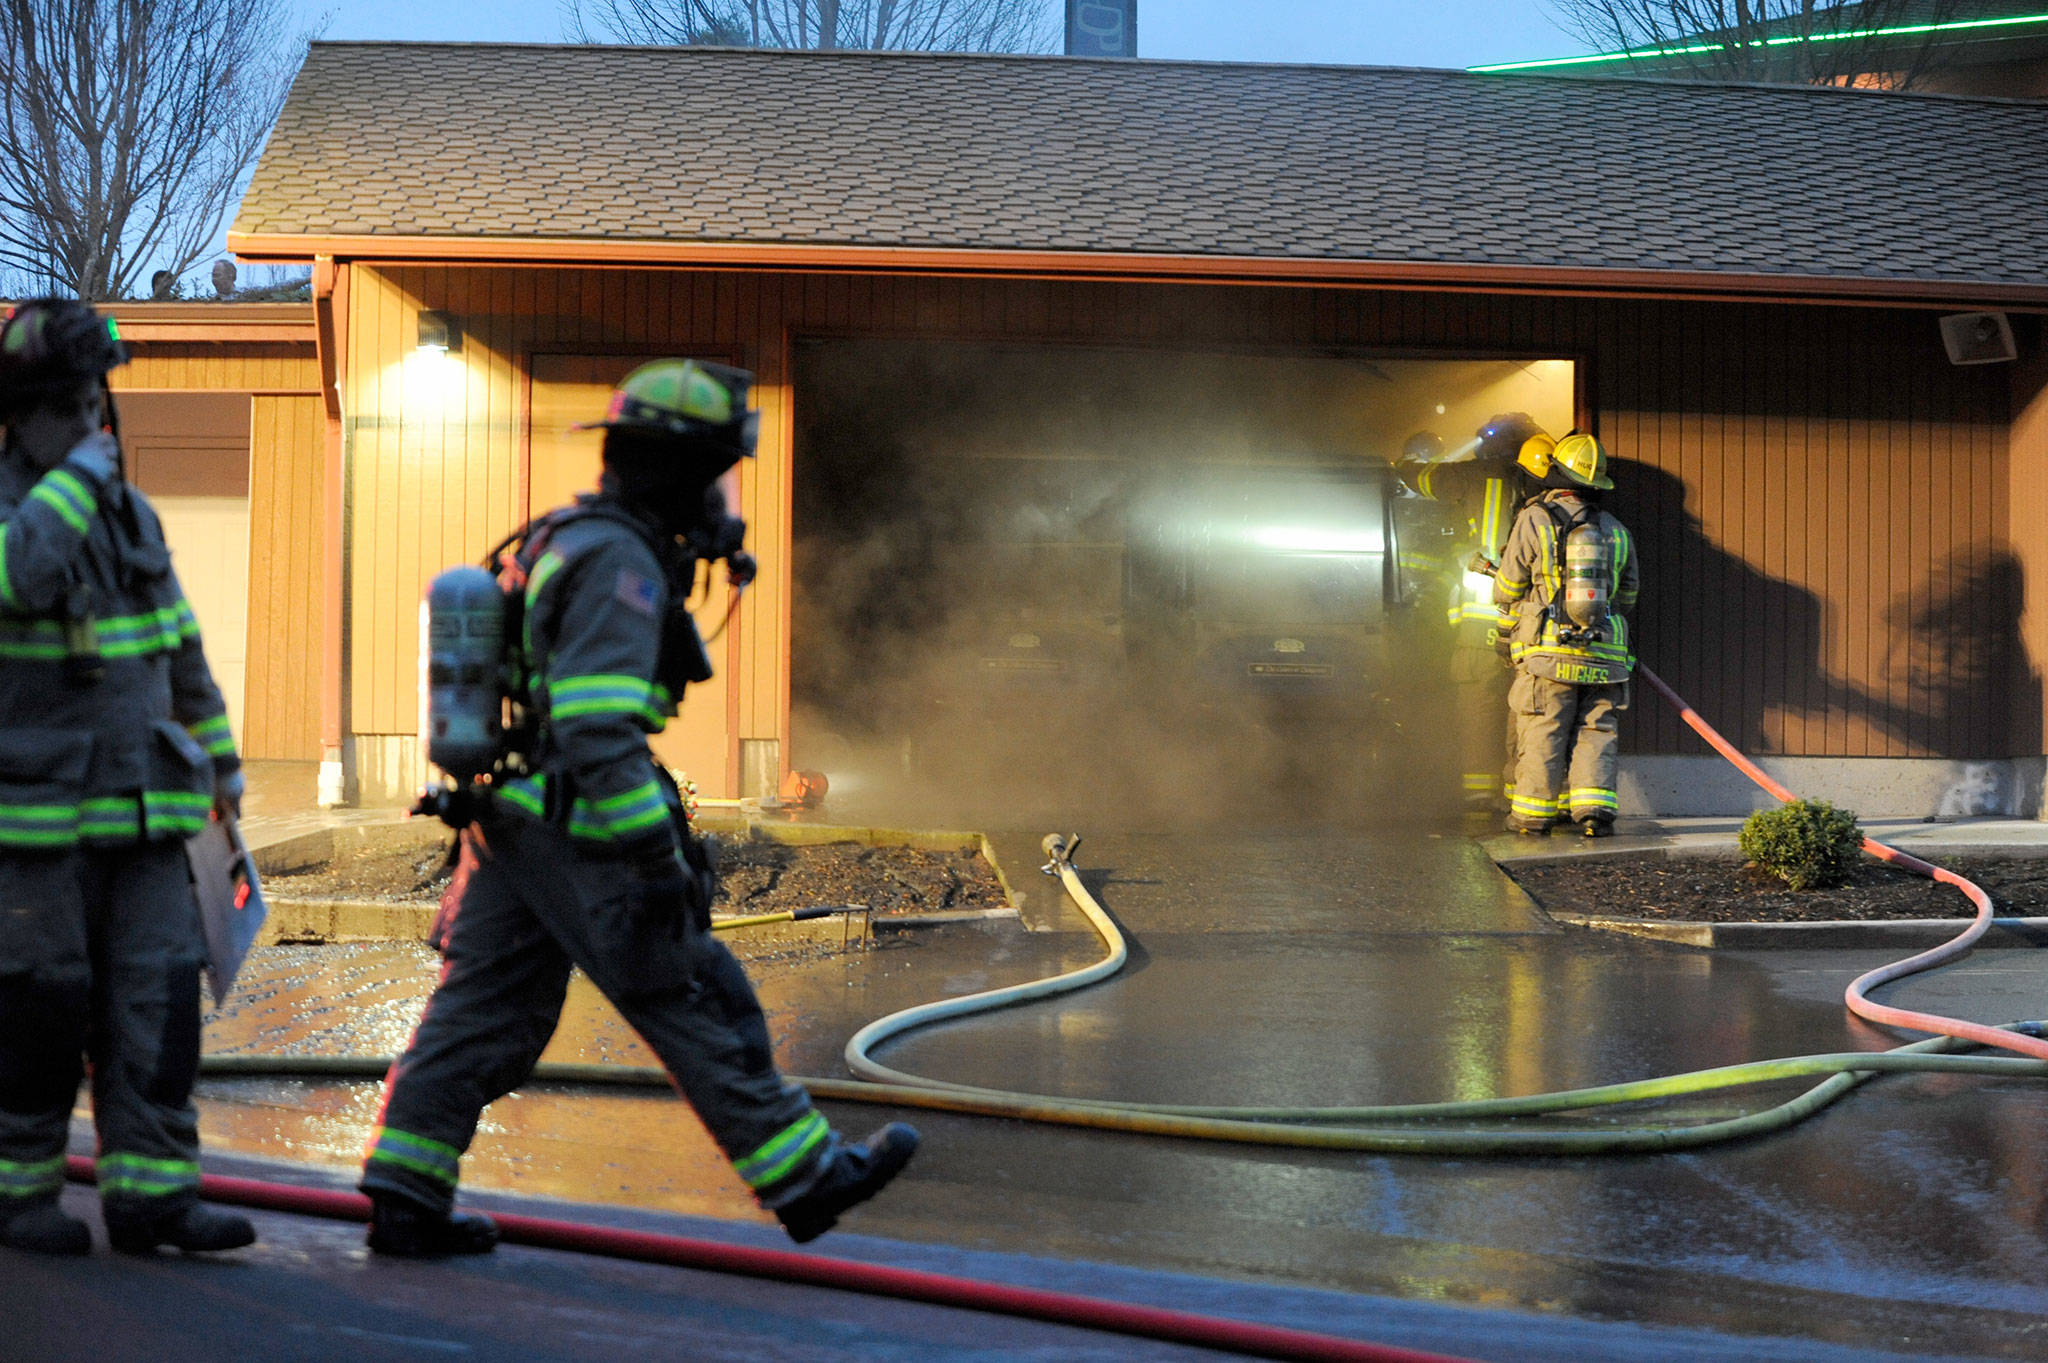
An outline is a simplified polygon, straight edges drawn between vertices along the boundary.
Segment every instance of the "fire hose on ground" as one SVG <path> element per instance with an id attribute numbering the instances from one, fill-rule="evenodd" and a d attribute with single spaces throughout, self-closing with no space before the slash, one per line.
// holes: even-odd
<path id="1" fill-rule="evenodd" d="M 1116 975 L 1129 956 L 1125 935 L 1084 885 L 1071 860 L 1079 839 L 1047 837 L 1048 873 L 1057 876 L 1107 948 L 1102 960 L 1058 976 L 906 1008 L 862 1027 L 844 1048 L 846 1065 L 860 1079 L 798 1078 L 817 1098 L 929 1109 L 1168 1137 L 1377 1153 L 1473 1156 L 1584 1155 L 1685 1149 L 1778 1131 L 1808 1117 L 1880 1073 L 1931 1072 L 2030 1077 L 2048 1076 L 2048 1026 L 2035 1021 L 1989 1026 L 1881 1005 L 1866 997 L 1872 989 L 1966 955 L 1991 924 L 1994 904 L 1981 888 L 1956 874 L 1869 839 L 1863 848 L 1884 861 L 1957 887 L 1977 908 L 1971 927 L 1943 946 L 1862 974 L 1846 990 L 1846 1004 L 1857 1017 L 1936 1035 L 1886 1052 L 1838 1052 L 1744 1063 L 1670 1076 L 1530 1096 L 1459 1102 L 1343 1107 L 1226 1107 L 1136 1103 L 1029 1094 L 929 1079 L 884 1065 L 871 1056 L 883 1043 L 924 1027 L 1074 992 Z M 812 1256 L 505 1217 L 506 1239 L 826 1285 L 1289 1358 L 1423 1359 L 1431 1356 L 1322 1336 L 862 1265 Z M 1500 1125 L 1444 1126 L 1444 1122 L 1491 1123 L 1672 1098 L 1816 1075 L 1824 1080 L 1786 1102 L 1742 1116 L 1695 1124 L 1523 1129 Z M 383 1078 L 393 1057 L 219 1055 L 202 1062 L 206 1074 Z M 361 1220 L 366 1205 L 351 1195 L 209 1178 L 206 1196 Z M 1637 670 L 1718 753 L 1780 801 L 1796 798 L 1724 739 L 1646 666 Z M 605 1065 L 542 1064 L 536 1082 L 670 1086 L 661 1069 Z M 1993 1047 L 2014 1055 L 1954 1054 L 1964 1047 Z M 89 1175 L 90 1162 L 74 1161 L 74 1176 Z"/>

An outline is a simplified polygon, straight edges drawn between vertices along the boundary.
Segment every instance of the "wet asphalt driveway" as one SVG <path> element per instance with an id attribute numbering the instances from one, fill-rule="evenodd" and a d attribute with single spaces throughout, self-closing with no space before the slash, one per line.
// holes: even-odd
<path id="1" fill-rule="evenodd" d="M 1004 1251 L 1572 1320 L 1724 1332 L 1730 1358 L 1858 1354 L 2048 1358 L 2047 1083 L 1913 1077 L 1879 1080 L 1789 1133 L 1677 1156 L 1494 1160 L 1364 1156 L 1173 1141 L 918 1112 L 928 1143 L 904 1181 L 846 1222 L 857 1233 L 971 1251 Z M 1858 952 L 1703 952 L 1555 928 L 1466 839 L 1448 831 L 1107 835 L 1086 829 L 1077 864 L 1135 941 L 1125 974 L 1083 994 L 914 1034 L 883 1053 L 892 1065 L 936 1077 L 1051 1094 L 1217 1104 L 1381 1103 L 1531 1093 L 1782 1055 L 1893 1044 L 1843 1013 L 1841 986 L 1881 958 Z M 1039 976 L 1096 958 L 1098 947 L 1034 867 L 1038 831 L 995 841 L 1034 932 L 1012 923 L 946 928 L 776 970 L 761 991 L 792 1072 L 839 1076 L 838 1048 L 858 1025 L 897 1006 Z M 737 1182 L 685 1111 L 663 1094 L 537 1088 L 495 1106 L 467 1166 L 468 1185 L 758 1221 Z M 275 949 L 207 1039 L 218 1050 L 386 1051 L 402 1043 L 433 969 L 413 948 Z M 265 1079 L 204 1082 L 201 1099 L 210 1150 L 350 1164 L 375 1116 L 376 1087 Z M 1999 950 L 1890 995 L 1996 1022 L 2048 1014 L 2048 974 L 2033 951 Z M 550 1058 L 645 1061 L 634 1039 L 580 982 Z M 1683 1114 L 1704 1119 L 1789 1096 L 1784 1087 L 1690 1101 Z M 859 1128 L 891 1113 L 832 1105 L 835 1121 Z"/>

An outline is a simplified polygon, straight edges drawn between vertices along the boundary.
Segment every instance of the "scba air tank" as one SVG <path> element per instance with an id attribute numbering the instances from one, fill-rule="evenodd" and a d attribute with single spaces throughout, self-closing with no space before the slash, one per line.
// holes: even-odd
<path id="1" fill-rule="evenodd" d="M 1564 549 L 1563 602 L 1565 615 L 1577 627 L 1596 630 L 1605 624 L 1610 614 L 1609 589 L 1613 574 L 1612 549 L 1609 539 L 1597 524 L 1589 522 L 1574 527 L 1566 537 Z"/>
<path id="2" fill-rule="evenodd" d="M 474 566 L 460 566 L 438 574 L 429 585 L 423 605 L 421 650 L 428 760 L 462 785 L 491 772 L 500 753 L 504 705 L 502 683 L 506 617 L 504 592 L 491 573 Z"/>

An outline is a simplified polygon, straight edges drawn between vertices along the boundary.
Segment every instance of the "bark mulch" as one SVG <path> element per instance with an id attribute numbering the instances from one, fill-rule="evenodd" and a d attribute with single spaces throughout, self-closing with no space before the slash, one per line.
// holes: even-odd
<path id="1" fill-rule="evenodd" d="M 1960 891 L 1867 858 L 1844 887 L 1796 892 L 1768 872 L 1734 859 L 1623 855 L 1545 864 L 1509 865 L 1504 869 L 1548 912 L 1570 915 L 1668 921 L 1749 922 L 1857 921 L 1973 917 L 1976 909 Z M 2048 858 L 1977 856 L 1940 862 L 1982 886 L 1992 897 L 2000 917 L 2048 916 Z"/>
<path id="2" fill-rule="evenodd" d="M 721 889 L 715 912 L 753 915 L 826 905 L 867 905 L 878 917 L 999 908 L 1008 903 L 989 863 L 973 852 L 932 852 L 904 847 L 873 847 L 852 843 L 792 847 L 768 841 L 720 840 Z M 434 847 L 357 850 L 310 872 L 266 878 L 265 891 L 276 898 L 361 900 L 403 905 L 436 904 L 449 877 L 446 842 Z"/>

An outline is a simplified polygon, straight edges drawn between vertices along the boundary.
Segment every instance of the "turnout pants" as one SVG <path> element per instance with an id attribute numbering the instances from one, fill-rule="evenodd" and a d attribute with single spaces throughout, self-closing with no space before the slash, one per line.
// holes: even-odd
<path id="1" fill-rule="evenodd" d="M 1508 704 L 1513 675 L 1491 648 L 1458 647 L 1452 655 L 1450 675 L 1453 685 L 1459 731 L 1463 794 L 1472 805 L 1489 804 L 1502 794 L 1512 795 L 1516 777 L 1517 726 Z"/>
<path id="2" fill-rule="evenodd" d="M 62 1187 L 69 1118 L 90 1055 L 99 1188 L 108 1216 L 155 1220 L 196 1199 L 199 1178 L 197 1119 L 190 1097 L 200 1050 L 203 940 L 182 843 L 174 840 L 62 852 L 0 852 L 0 1218 L 56 1198 Z"/>
<path id="3" fill-rule="evenodd" d="M 1557 819 L 1613 819 L 1617 811 L 1616 777 L 1619 715 L 1630 704 L 1628 683 L 1579 687 L 1520 672 L 1514 680 L 1509 699 L 1518 727 L 1519 756 L 1509 820 L 1511 827 L 1540 828 Z"/>
<path id="4" fill-rule="evenodd" d="M 696 925 L 637 910 L 633 871 L 623 863 L 584 854 L 556 825 L 509 814 L 495 817 L 463 834 L 468 877 L 443 942 L 444 970 L 412 1041 L 389 1075 L 384 1109 L 367 1151 L 362 1190 L 400 1195 L 435 1210 L 453 1203 L 460 1155 L 470 1146 L 483 1107 L 527 1081 L 558 1022 L 572 965 L 581 967 L 652 1049 L 684 1097 L 764 1205 L 777 1206 L 805 1190 L 833 1138 L 805 1091 L 780 1078 L 765 1020 L 745 972 L 727 949 Z"/>

